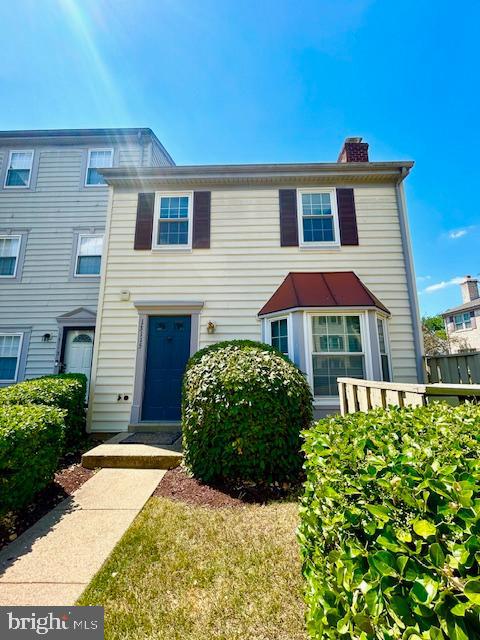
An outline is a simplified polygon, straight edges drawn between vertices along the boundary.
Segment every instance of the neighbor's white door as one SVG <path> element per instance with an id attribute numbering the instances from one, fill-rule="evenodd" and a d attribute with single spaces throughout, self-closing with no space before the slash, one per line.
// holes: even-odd
<path id="1" fill-rule="evenodd" d="M 68 329 L 65 342 L 64 361 L 64 373 L 84 373 L 87 377 L 87 383 L 89 385 L 93 351 L 94 335 L 94 329 Z"/>

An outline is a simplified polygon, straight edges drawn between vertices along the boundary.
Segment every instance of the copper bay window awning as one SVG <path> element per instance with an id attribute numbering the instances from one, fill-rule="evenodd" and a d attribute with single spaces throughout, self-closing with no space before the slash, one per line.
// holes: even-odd
<path id="1" fill-rule="evenodd" d="M 289 273 L 285 279 L 268 301 L 257 314 L 261 317 L 287 310 L 314 308 L 325 308 L 331 309 L 336 307 L 344 309 L 352 308 L 369 309 L 376 309 L 388 315 L 391 313 L 362 282 L 353 271 L 344 272 L 305 272 Z"/>

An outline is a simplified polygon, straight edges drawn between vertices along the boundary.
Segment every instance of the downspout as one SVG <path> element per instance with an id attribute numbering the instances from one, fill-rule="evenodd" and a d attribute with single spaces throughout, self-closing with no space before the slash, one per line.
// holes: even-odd
<path id="1" fill-rule="evenodd" d="M 416 366 L 418 382 L 423 383 L 425 380 L 423 335 L 422 336 L 419 305 L 417 292 L 411 239 L 408 222 L 406 202 L 403 181 L 408 174 L 408 170 L 403 166 L 399 179 L 396 184 L 396 191 L 399 215 L 400 230 L 401 236 L 406 273 L 407 287 L 409 295 L 409 299 L 416 359 Z"/>

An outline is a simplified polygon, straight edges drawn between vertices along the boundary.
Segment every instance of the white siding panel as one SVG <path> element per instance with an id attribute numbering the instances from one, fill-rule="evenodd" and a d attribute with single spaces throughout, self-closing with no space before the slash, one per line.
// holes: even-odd
<path id="1" fill-rule="evenodd" d="M 35 377 L 53 372 L 59 332 L 56 317 L 79 307 L 85 307 L 94 313 L 97 308 L 99 281 L 71 280 L 70 276 L 75 230 L 97 228 L 104 228 L 108 198 L 108 187 L 85 188 L 84 184 L 88 147 L 83 145 L 36 146 L 31 190 L 6 190 L 0 187 L 0 230 L 29 230 L 22 279 L 19 283 L 0 281 L 0 326 L 32 326 L 32 331 L 26 369 L 26 377 Z M 114 156 L 117 163 L 138 165 L 141 157 L 140 145 L 124 147 L 116 144 Z M 9 149 L 0 148 L 0 175 L 3 180 Z M 53 338 L 48 342 L 42 342 L 42 336 L 49 332 Z M 38 164 L 38 171 L 35 177 L 35 168 Z M 96 146 L 111 146 L 104 143 Z"/>
<path id="2" fill-rule="evenodd" d="M 98 344 L 96 378 L 91 416 L 93 430 L 114 431 L 127 428 L 132 403 L 117 403 L 117 393 L 133 393 L 138 317 L 133 300 L 200 300 L 205 303 L 200 318 L 200 347 L 222 340 L 237 338 L 261 339 L 261 329 L 257 314 L 288 273 L 294 271 L 320 271 L 353 270 L 393 314 L 389 324 L 393 371 L 396 380 L 407 382 L 417 380 L 412 328 L 395 190 L 392 185 L 356 187 L 355 194 L 360 245 L 324 251 L 280 247 L 278 190 L 273 188 L 229 189 L 212 191 L 211 214 L 211 248 L 186 252 L 166 252 L 134 251 L 133 246 L 137 200 L 137 193 L 123 190 L 114 193 L 105 288 L 102 304 L 101 339 Z M 216 334 L 209 335 L 205 328 L 210 320 L 216 323 Z M 130 291 L 130 301 L 122 302 L 119 295 L 122 288 Z"/>

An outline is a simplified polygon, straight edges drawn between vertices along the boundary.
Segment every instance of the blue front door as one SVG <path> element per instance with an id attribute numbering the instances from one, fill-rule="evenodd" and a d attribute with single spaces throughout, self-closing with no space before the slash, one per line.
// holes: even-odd
<path id="1" fill-rule="evenodd" d="M 187 361 L 190 355 L 191 316 L 171 316 L 149 317 L 147 352 L 143 405 L 142 410 L 142 420 L 153 421 L 176 421 L 181 419 L 181 394 L 182 380 Z"/>

